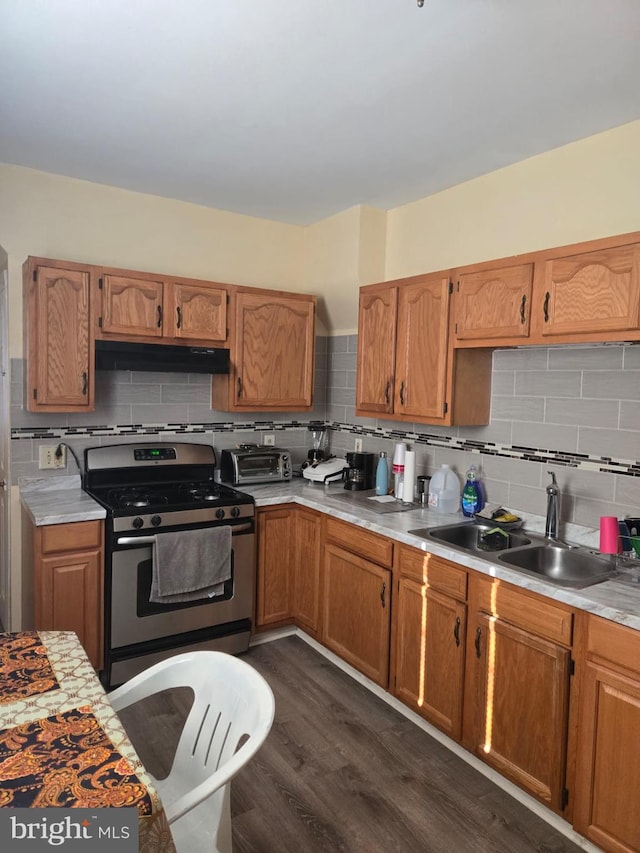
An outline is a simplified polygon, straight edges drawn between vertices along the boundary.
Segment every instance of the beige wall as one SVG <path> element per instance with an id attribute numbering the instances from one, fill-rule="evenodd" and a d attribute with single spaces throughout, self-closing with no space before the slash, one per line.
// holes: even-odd
<path id="1" fill-rule="evenodd" d="M 386 279 L 394 278 L 617 234 L 640 230 L 640 120 L 532 158 L 388 212 Z"/>
<path id="2" fill-rule="evenodd" d="M 27 255 L 33 255 L 166 273 L 247 285 L 306 291 L 303 276 L 304 228 L 235 214 L 18 167 L 0 164 L 0 243 L 9 255 L 10 309 L 11 321 L 10 344 L 12 357 L 21 357 L 21 266 Z"/>

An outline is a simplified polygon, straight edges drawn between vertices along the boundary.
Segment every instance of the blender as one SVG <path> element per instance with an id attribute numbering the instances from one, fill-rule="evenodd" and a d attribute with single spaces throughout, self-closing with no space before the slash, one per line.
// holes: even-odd
<path id="1" fill-rule="evenodd" d="M 308 451 L 307 458 L 307 465 L 314 465 L 324 460 L 328 457 L 327 448 L 327 431 L 325 427 L 321 425 L 310 425 L 308 428 L 312 436 L 312 448 Z"/>

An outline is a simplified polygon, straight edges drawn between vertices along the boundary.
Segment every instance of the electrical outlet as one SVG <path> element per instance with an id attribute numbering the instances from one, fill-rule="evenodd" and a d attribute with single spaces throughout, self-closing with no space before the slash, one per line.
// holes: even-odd
<path id="1" fill-rule="evenodd" d="M 56 446 L 40 446 L 39 451 L 39 469 L 60 469 L 66 467 L 66 447 L 60 447 L 60 455 L 56 456 Z"/>
<path id="2" fill-rule="evenodd" d="M 275 446 L 275 435 L 273 434 L 265 434 L 263 437 L 263 445 L 268 446 Z"/>
<path id="3" fill-rule="evenodd" d="M 355 440 L 355 446 L 354 448 L 355 452 L 362 452 L 363 442 L 361 437 L 356 437 Z"/>

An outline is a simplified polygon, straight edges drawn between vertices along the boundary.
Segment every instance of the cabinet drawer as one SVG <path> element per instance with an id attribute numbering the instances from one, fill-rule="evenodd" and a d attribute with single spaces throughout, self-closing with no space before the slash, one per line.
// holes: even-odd
<path id="1" fill-rule="evenodd" d="M 464 569 L 448 561 L 414 548 L 399 547 L 398 567 L 400 572 L 403 576 L 409 577 L 420 583 L 427 583 L 429 588 L 450 596 L 458 600 L 465 601 L 467 592 L 467 574 Z"/>
<path id="2" fill-rule="evenodd" d="M 342 548 L 387 568 L 391 568 L 393 560 L 393 542 L 385 537 L 367 531 L 356 525 L 328 518 L 326 526 L 326 539 L 339 544 Z"/>
<path id="3" fill-rule="evenodd" d="M 640 631 L 614 623 L 600 617 L 590 616 L 588 622 L 588 629 L 587 652 L 590 657 L 595 656 L 606 659 L 621 667 L 626 668 L 640 674 Z"/>
<path id="4" fill-rule="evenodd" d="M 102 523 L 98 521 L 88 521 L 44 526 L 41 529 L 41 548 L 43 553 L 66 552 L 102 547 Z"/>
<path id="5" fill-rule="evenodd" d="M 486 613 L 497 616 L 539 636 L 567 646 L 572 645 L 573 633 L 573 612 L 557 604 L 549 602 L 534 594 L 521 591 L 502 582 L 478 579 L 476 589 L 478 608 Z"/>

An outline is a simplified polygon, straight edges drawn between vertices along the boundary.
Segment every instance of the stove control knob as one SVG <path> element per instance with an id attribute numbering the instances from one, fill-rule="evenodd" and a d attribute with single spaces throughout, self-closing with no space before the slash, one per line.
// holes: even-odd
<path id="1" fill-rule="evenodd" d="M 162 518 L 161 520 L 161 516 L 157 515 L 153 515 L 155 516 L 152 516 L 151 521 L 152 526 L 157 527 L 161 524 Z"/>
<path id="2" fill-rule="evenodd" d="M 231 517 L 236 518 L 240 515 L 240 511 L 239 507 L 235 506 L 231 509 Z"/>
<path id="3" fill-rule="evenodd" d="M 140 517 L 135 517 L 132 522 L 132 526 L 136 529 L 140 529 L 143 525 L 144 523 L 142 518 Z"/>
<path id="4" fill-rule="evenodd" d="M 218 509 L 217 509 L 215 514 L 217 519 L 223 519 L 225 515 L 225 513 L 224 509 L 220 508 Z"/>

